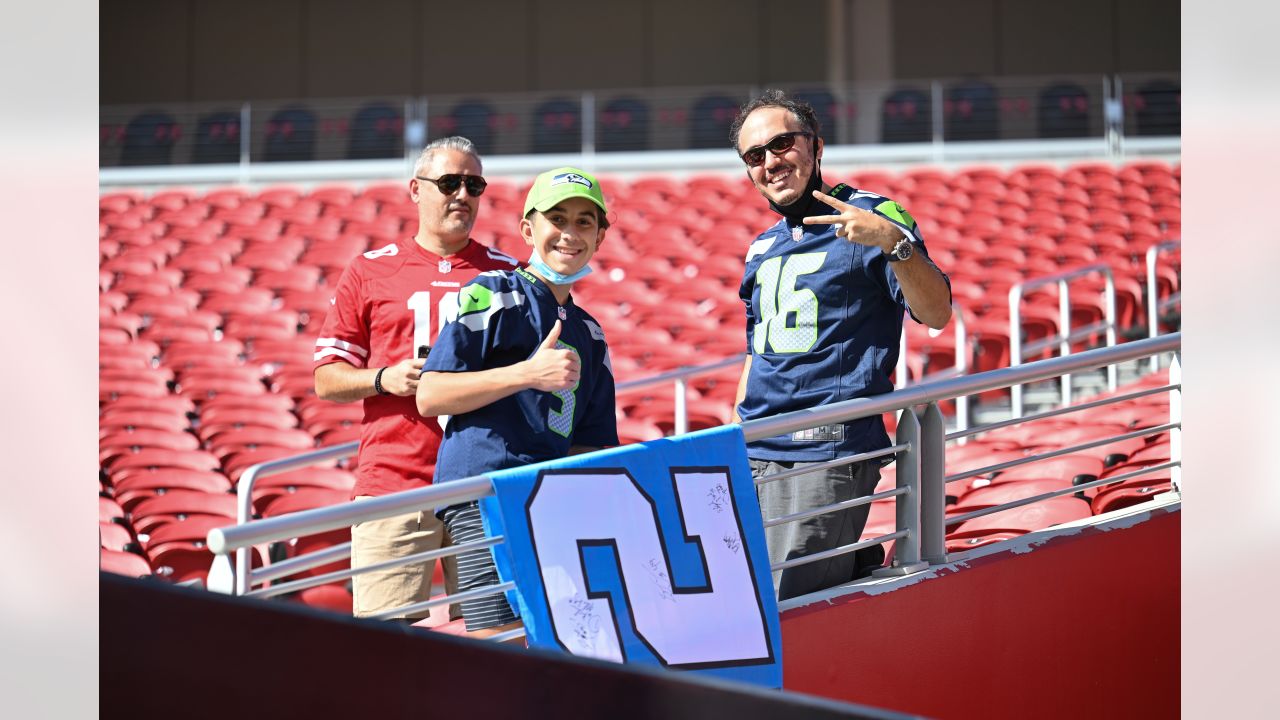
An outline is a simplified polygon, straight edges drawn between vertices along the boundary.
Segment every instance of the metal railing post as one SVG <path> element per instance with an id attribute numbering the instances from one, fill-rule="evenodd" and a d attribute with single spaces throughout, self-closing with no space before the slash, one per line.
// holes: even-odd
<path id="1" fill-rule="evenodd" d="M 237 481 L 237 525 L 243 525 L 249 522 L 252 516 L 252 489 L 258 475 L 266 463 L 261 463 L 249 467 Z M 236 548 L 235 552 L 233 593 L 240 597 L 249 591 L 249 577 L 251 569 L 250 547 Z"/>
<path id="2" fill-rule="evenodd" d="M 594 170 L 594 159 L 596 143 L 595 135 L 596 127 L 595 98 L 593 92 L 584 92 L 581 97 L 581 135 L 583 163 L 585 169 Z"/>
<path id="3" fill-rule="evenodd" d="M 1022 363 L 1024 350 L 1021 334 L 1022 320 L 1021 303 L 1027 290 L 1053 283 L 1058 286 L 1059 302 L 1058 335 L 1026 344 L 1037 351 L 1057 343 L 1060 356 L 1065 357 L 1071 354 L 1071 342 L 1075 339 L 1071 330 L 1070 299 L 1069 281 L 1095 273 L 1101 273 L 1104 278 L 1104 303 L 1102 327 L 1105 331 L 1108 347 L 1115 345 L 1116 336 L 1115 299 L 1114 280 L 1110 267 L 1104 264 L 1094 264 L 1063 272 L 1026 280 L 1011 286 L 1009 293 L 1010 350 L 1010 368 Z M 1020 385 L 1010 386 L 1012 418 L 1021 418 L 1023 412 L 1022 389 Z M 1065 373 L 1061 378 L 1063 406 L 1069 406 L 1072 401 L 1071 377 Z M 1111 391 L 1117 387 L 1116 369 L 1112 367 L 1108 369 L 1108 386 Z M 1095 324 L 1082 329 L 1088 333 L 1096 332 L 1100 327 Z"/>
<path id="4" fill-rule="evenodd" d="M 1148 332 L 1148 337 L 1156 337 L 1159 333 L 1159 312 L 1158 281 L 1156 275 L 1156 265 L 1159 254 L 1166 250 L 1171 250 L 1181 246 L 1178 242 L 1162 242 L 1148 248 L 1146 255 L 1146 267 L 1147 289 L 1146 295 Z M 1159 368 L 1159 355 L 1153 355 L 1150 359 L 1151 371 L 1155 373 Z"/>
<path id="5" fill-rule="evenodd" d="M 906 357 L 908 349 L 908 344 L 906 328 L 904 327 L 900 335 L 898 358 L 895 367 L 895 389 L 903 389 L 907 384 L 907 362 Z"/>
<path id="6" fill-rule="evenodd" d="M 928 566 L 921 558 L 921 537 L 920 533 L 921 513 L 920 501 L 921 443 L 921 426 L 919 418 L 914 408 L 908 407 L 901 410 L 896 432 L 896 443 L 909 445 L 898 457 L 896 480 L 898 488 L 905 488 L 906 492 L 896 498 L 896 529 L 907 533 L 895 542 L 893 566 L 873 571 L 874 576 L 900 576 L 920 571 Z"/>
<path id="7" fill-rule="evenodd" d="M 1114 278 L 1112 272 L 1109 267 L 1104 270 L 1104 308 L 1106 328 L 1106 342 L 1108 348 L 1116 345 L 1117 337 L 1116 297 Z M 1107 374 L 1108 390 L 1114 392 L 1118 387 L 1118 367 L 1113 364 L 1107 366 Z"/>
<path id="8" fill-rule="evenodd" d="M 258 478 L 306 467 L 325 461 L 339 459 L 350 456 L 358 450 L 359 440 L 317 449 L 302 454 L 259 463 L 247 468 L 237 481 L 237 525 L 244 525 L 252 519 L 252 493 Z M 251 562 L 251 546 L 236 548 L 235 554 L 233 590 L 235 595 L 243 595 L 250 590 Z"/>
<path id="9" fill-rule="evenodd" d="M 1071 354 L 1071 333 L 1070 290 L 1066 279 L 1062 279 L 1058 281 L 1059 295 L 1059 332 L 1061 339 L 1059 346 L 1059 356 L 1066 356 Z M 1060 378 L 1061 384 L 1061 404 L 1066 407 L 1071 405 L 1072 397 L 1071 374 L 1067 373 Z"/>
<path id="10" fill-rule="evenodd" d="M 919 451 L 920 455 L 920 505 L 921 551 L 925 562 L 931 564 L 941 564 L 946 562 L 945 534 L 945 495 L 946 491 L 945 472 L 945 421 L 937 402 L 929 402 L 920 421 Z"/>
<path id="11" fill-rule="evenodd" d="M 932 135 L 932 146 L 935 162 L 942 162 L 945 154 L 944 147 L 944 114 L 943 110 L 944 100 L 942 86 L 939 80 L 932 80 L 931 85 L 931 111 Z"/>
<path id="12" fill-rule="evenodd" d="M 954 366 L 958 375 L 964 376 L 968 372 L 969 346 L 968 348 L 967 329 L 963 312 L 956 306 L 953 313 L 953 322 L 955 326 L 955 355 Z M 969 426 L 969 395 L 960 395 L 955 399 L 956 425 L 956 430 L 966 430 Z"/>
<path id="13" fill-rule="evenodd" d="M 1023 285 L 1019 283 L 1010 288 L 1009 295 L 1010 341 L 1010 367 L 1021 365 L 1022 361 L 1021 316 L 1020 308 L 1023 289 Z M 1011 402 L 1011 413 L 1013 418 L 1020 418 L 1023 412 L 1022 393 L 1021 383 L 1010 386 Z"/>
<path id="14" fill-rule="evenodd" d="M 1182 400 L 1180 352 L 1175 352 L 1172 357 L 1169 372 L 1169 383 L 1180 387 L 1171 390 L 1169 399 L 1170 423 L 1177 423 L 1178 427 L 1170 429 L 1170 462 L 1176 463 L 1170 468 L 1170 476 L 1172 492 L 1181 495 L 1181 477 L 1182 461 L 1181 442 Z"/>
<path id="15" fill-rule="evenodd" d="M 239 178 L 240 184 L 247 184 L 249 179 L 251 146 L 251 109 L 250 104 L 247 102 L 242 104 L 240 112 L 240 145 Z"/>
<path id="16" fill-rule="evenodd" d="M 675 394 L 674 401 L 674 434 L 679 435 L 686 433 L 688 429 L 687 396 L 687 383 L 685 377 L 677 377 L 674 381 Z"/>

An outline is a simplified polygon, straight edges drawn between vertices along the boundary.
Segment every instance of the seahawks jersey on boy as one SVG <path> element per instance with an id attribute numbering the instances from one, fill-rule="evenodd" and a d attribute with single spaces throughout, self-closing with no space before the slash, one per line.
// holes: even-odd
<path id="1" fill-rule="evenodd" d="M 581 362 L 580 380 L 573 389 L 555 392 L 525 389 L 477 410 L 453 416 L 447 424 L 436 467 L 436 483 L 566 456 L 572 445 L 599 447 L 617 445 L 614 380 L 605 337 L 600 325 L 570 299 L 560 306 L 546 284 L 522 268 L 513 272 L 484 272 L 461 290 L 457 319 L 445 326 L 422 372 L 468 372 L 508 366 L 531 357 L 559 319 L 563 322 L 557 348 L 568 348 L 577 353 Z"/>
<path id="2" fill-rule="evenodd" d="M 745 395 L 738 409 L 742 420 L 749 420 L 892 391 L 890 376 L 897 361 L 904 309 L 909 311 L 895 274 L 882 251 L 835 236 L 835 225 L 795 225 L 784 219 L 757 237 L 748 250 L 740 296 L 747 310 L 747 343 L 752 360 Z M 748 443 L 748 457 L 765 460 L 816 461 L 887 447 L 890 443 L 880 416 L 874 416 L 813 433 L 778 436 Z M 928 256 L 915 221 L 901 205 L 882 196 L 840 184 L 831 191 L 832 196 L 892 221 L 916 244 L 916 251 Z"/>

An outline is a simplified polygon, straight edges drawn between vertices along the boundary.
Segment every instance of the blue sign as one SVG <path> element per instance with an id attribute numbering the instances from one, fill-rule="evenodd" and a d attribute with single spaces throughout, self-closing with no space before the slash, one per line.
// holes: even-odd
<path id="1" fill-rule="evenodd" d="M 651 664 L 778 688 L 782 683 L 780 628 L 761 518 L 740 428 L 734 425 L 614 449 L 592 458 L 576 457 L 491 473 L 495 495 L 480 500 L 487 534 L 506 536 L 494 552 L 500 577 L 518 585 L 510 600 L 524 621 L 529 644 L 617 662 Z"/>

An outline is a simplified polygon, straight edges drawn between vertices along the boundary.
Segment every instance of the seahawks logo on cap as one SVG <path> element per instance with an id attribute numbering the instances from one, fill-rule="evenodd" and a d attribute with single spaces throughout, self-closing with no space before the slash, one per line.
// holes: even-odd
<path id="1" fill-rule="evenodd" d="M 589 189 L 593 186 L 591 181 L 579 174 L 575 173 L 563 173 L 553 177 L 549 185 L 554 186 L 566 183 L 573 183 L 582 185 Z"/>

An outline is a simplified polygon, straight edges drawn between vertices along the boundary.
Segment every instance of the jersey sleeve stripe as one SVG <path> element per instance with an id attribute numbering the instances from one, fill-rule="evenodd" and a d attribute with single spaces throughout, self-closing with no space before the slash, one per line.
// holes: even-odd
<path id="1" fill-rule="evenodd" d="M 514 292 L 506 292 L 502 293 L 494 293 L 490 304 L 485 310 L 459 316 L 457 321 L 471 331 L 482 331 L 487 328 L 493 316 L 503 309 L 519 306 L 523 304 L 525 299 L 522 293 Z"/>
<path id="2" fill-rule="evenodd" d="M 518 261 L 512 257 L 500 251 L 492 249 L 487 249 L 487 255 L 492 259 L 508 263 L 514 266 L 518 266 Z"/>
<path id="3" fill-rule="evenodd" d="M 334 338 L 319 338 L 316 343 L 316 348 L 335 348 L 355 354 L 363 358 L 368 358 L 368 350 L 357 345 Z"/>
<path id="4" fill-rule="evenodd" d="M 314 353 L 314 361 L 319 361 L 326 357 L 333 356 L 339 357 L 347 361 L 354 366 L 359 367 L 363 367 L 365 363 L 364 359 L 342 350 L 335 347 L 330 347 Z"/>

